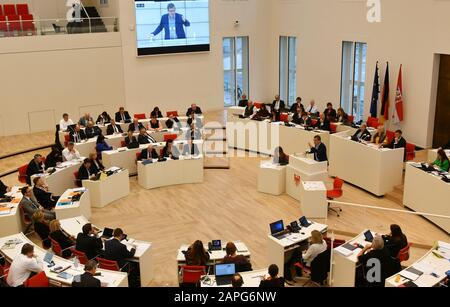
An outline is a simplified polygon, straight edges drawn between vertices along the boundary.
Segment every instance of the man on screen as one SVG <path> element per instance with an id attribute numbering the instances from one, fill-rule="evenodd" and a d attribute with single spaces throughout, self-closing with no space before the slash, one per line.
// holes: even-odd
<path id="1" fill-rule="evenodd" d="M 186 39 L 186 34 L 183 26 L 189 27 L 190 23 L 183 15 L 176 13 L 176 8 L 173 3 L 169 3 L 167 8 L 168 10 L 168 14 L 163 15 L 161 19 L 160 24 L 156 29 L 151 35 L 152 38 L 160 33 L 164 28 L 165 34 L 165 40 L 180 39 Z"/>

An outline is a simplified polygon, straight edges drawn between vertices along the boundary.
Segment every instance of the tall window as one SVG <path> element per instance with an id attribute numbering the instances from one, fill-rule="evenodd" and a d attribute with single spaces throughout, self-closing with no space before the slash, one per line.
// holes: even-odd
<path id="1" fill-rule="evenodd" d="M 357 122 L 363 120 L 364 116 L 364 102 L 366 74 L 366 66 L 367 44 L 358 42 L 343 42 L 342 57 L 341 88 L 341 106 L 347 114 L 355 116 L 355 121 Z"/>
<path id="2" fill-rule="evenodd" d="M 249 37 L 227 37 L 223 39 L 224 79 L 224 103 L 226 107 L 237 105 L 243 94 L 249 95 Z"/>
<path id="3" fill-rule="evenodd" d="M 279 61 L 280 73 L 280 82 L 279 86 L 281 99 L 285 101 L 289 106 L 295 103 L 296 97 L 296 87 L 297 65 L 297 37 L 280 36 L 280 57 Z"/>

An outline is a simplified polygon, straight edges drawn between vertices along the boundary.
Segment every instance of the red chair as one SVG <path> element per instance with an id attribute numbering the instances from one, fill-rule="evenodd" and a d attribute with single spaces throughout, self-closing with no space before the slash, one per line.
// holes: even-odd
<path id="1" fill-rule="evenodd" d="M 171 112 L 167 112 L 167 117 L 174 116 L 174 117 L 178 117 L 179 115 L 178 116 L 178 111 L 169 111 Z"/>
<path id="2" fill-rule="evenodd" d="M 333 188 L 332 190 L 328 190 L 327 192 L 327 196 L 328 200 L 333 200 L 339 198 L 343 196 L 343 192 L 342 188 L 344 183 L 344 181 L 338 177 L 336 177 L 334 181 Z M 329 211 L 332 211 L 336 213 L 339 218 L 340 216 L 340 212 L 342 212 L 342 209 L 338 207 L 339 208 L 332 208 L 330 203 L 329 206 Z"/>
<path id="3" fill-rule="evenodd" d="M 166 134 L 168 135 L 164 135 L 164 142 L 166 142 L 170 140 L 175 141 L 177 139 L 178 135 L 176 134 Z"/>
<path id="4" fill-rule="evenodd" d="M 79 172 L 77 171 L 73 173 L 75 179 L 74 181 L 76 186 L 81 188 L 82 186 L 82 181 L 78 179 Z"/>
<path id="5" fill-rule="evenodd" d="M 5 15 L 3 13 L 3 7 L 0 3 L 0 16 L 1 16 Z"/>
<path id="6" fill-rule="evenodd" d="M 289 114 L 285 113 L 282 113 L 280 116 L 280 121 L 283 122 L 289 122 Z"/>
<path id="7" fill-rule="evenodd" d="M 324 239 L 327 244 L 327 249 L 329 249 L 333 248 L 333 249 L 345 244 L 346 242 L 345 240 L 335 239 L 333 243 L 333 245 L 330 238 L 324 237 Z"/>
<path id="8" fill-rule="evenodd" d="M 316 126 L 318 122 L 318 120 L 316 119 L 312 119 L 311 122 L 312 126 Z"/>
<path id="9" fill-rule="evenodd" d="M 33 226 L 33 222 L 31 218 L 25 212 L 22 206 L 20 204 L 19 206 L 19 210 L 21 219 L 23 224 L 26 228 L 25 230 L 25 234 L 28 234 L 30 230 Z"/>
<path id="10" fill-rule="evenodd" d="M 29 13 L 28 5 L 26 4 L 16 4 L 16 8 L 18 16 L 19 15 L 28 15 Z"/>
<path id="11" fill-rule="evenodd" d="M 182 269 L 182 277 L 183 275 L 182 285 L 185 286 L 193 285 L 198 286 L 200 282 L 200 278 L 204 275 L 206 275 L 206 267 L 204 266 L 183 266 Z"/>
<path id="12" fill-rule="evenodd" d="M 407 143 L 406 148 L 406 161 L 411 161 L 415 159 L 415 148 L 416 148 L 414 144 Z"/>
<path id="13" fill-rule="evenodd" d="M 347 119 L 349 123 L 352 123 L 350 124 L 354 123 L 355 118 L 356 117 L 352 115 L 348 115 Z"/>
<path id="14" fill-rule="evenodd" d="M 85 265 L 89 260 L 86 255 L 86 254 L 75 249 L 73 249 L 72 252 L 73 255 L 79 259 L 80 264 Z"/>
<path id="15" fill-rule="evenodd" d="M 144 113 L 142 114 L 136 114 L 135 113 L 134 118 L 139 120 L 143 120 L 147 119 L 146 116 L 146 114 Z"/>
<path id="16" fill-rule="evenodd" d="M 7 15 L 8 25 L 9 31 L 12 32 L 16 31 L 20 32 L 21 30 L 20 17 L 17 15 Z"/>
<path id="17" fill-rule="evenodd" d="M 13 4 L 4 4 L 3 7 L 4 11 L 4 15 L 8 16 L 9 15 L 15 15 L 17 14 L 15 5 Z"/>
<path id="18" fill-rule="evenodd" d="M 8 278 L 9 269 L 8 267 L 0 265 L 0 281 L 4 280 L 4 284 L 6 284 L 7 276 Z"/>
<path id="19" fill-rule="evenodd" d="M 141 160 L 142 154 L 141 156 L 141 152 L 137 152 L 139 153 L 136 153 L 136 159 L 137 161 Z"/>
<path id="20" fill-rule="evenodd" d="M 254 107 L 258 108 L 256 109 L 261 109 L 264 105 L 264 103 L 260 102 L 254 102 Z"/>
<path id="21" fill-rule="evenodd" d="M 49 238 L 51 242 L 51 246 L 54 253 L 58 256 L 62 257 L 62 249 L 59 243 L 56 241 L 50 238 Z"/>
<path id="22" fill-rule="evenodd" d="M 0 31 L 4 32 L 8 32 L 8 28 L 7 24 L 6 17 L 2 15 L 0 15 Z"/>
<path id="23" fill-rule="evenodd" d="M 390 143 L 395 139 L 395 133 L 392 131 L 387 130 L 386 132 L 386 136 L 388 140 L 389 144 Z"/>
<path id="24" fill-rule="evenodd" d="M 97 260 L 99 264 L 99 268 L 112 271 L 120 271 L 120 269 L 117 262 L 108 260 L 98 257 L 97 256 Z"/>
<path id="25" fill-rule="evenodd" d="M 25 15 L 20 15 L 20 16 L 22 23 L 22 31 L 25 32 L 30 32 L 34 35 L 36 31 L 36 27 L 35 27 L 33 15 L 27 14 L 23 14 Z"/>
<path id="26" fill-rule="evenodd" d="M 126 147 L 126 142 L 125 141 L 121 141 L 121 147 Z"/>
<path id="27" fill-rule="evenodd" d="M 411 248 L 413 244 L 411 243 L 409 243 L 406 247 L 399 251 L 397 258 L 400 262 L 401 263 L 405 261 L 408 261 L 410 257 L 410 248 Z"/>
<path id="28" fill-rule="evenodd" d="M 378 118 L 370 117 L 369 117 L 367 121 L 367 126 L 369 127 L 376 128 L 374 129 L 378 128 L 379 124 L 379 120 Z"/>
<path id="29" fill-rule="evenodd" d="M 19 172 L 18 179 L 20 183 L 26 184 L 27 182 L 27 174 L 28 164 L 23 166 L 18 169 L 18 174 Z"/>
<path id="30" fill-rule="evenodd" d="M 337 131 L 337 129 L 338 125 L 334 123 L 331 123 L 330 126 L 331 129 L 331 133 L 336 133 Z"/>
<path id="31" fill-rule="evenodd" d="M 44 271 L 30 278 L 26 281 L 25 280 L 24 286 L 27 287 L 38 288 L 42 288 L 49 287 L 49 281 Z"/>

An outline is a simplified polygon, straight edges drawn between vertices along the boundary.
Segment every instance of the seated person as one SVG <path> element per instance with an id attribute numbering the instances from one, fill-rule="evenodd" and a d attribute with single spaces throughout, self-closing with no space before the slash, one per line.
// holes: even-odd
<path id="1" fill-rule="evenodd" d="M 335 122 L 337 118 L 337 113 L 335 109 L 334 110 L 333 105 L 330 101 L 328 104 L 327 102 L 327 107 L 323 113 L 327 119 L 328 118 L 330 121 L 331 122 Z"/>
<path id="2" fill-rule="evenodd" d="M 190 115 L 188 120 L 187 121 L 187 126 L 190 127 L 192 123 L 195 123 L 196 127 L 201 128 L 202 126 L 202 121 L 193 111 Z"/>
<path id="3" fill-rule="evenodd" d="M 89 122 L 94 122 L 93 118 L 91 117 L 89 113 L 85 113 L 80 119 L 78 123 L 81 127 L 87 127 Z"/>
<path id="4" fill-rule="evenodd" d="M 104 258 L 111 261 L 116 261 L 120 268 L 126 267 L 127 263 L 126 259 L 133 258 L 136 251 L 136 246 L 134 245 L 132 249 L 128 252 L 127 246 L 120 242 L 125 239 L 122 229 L 118 228 L 113 231 L 113 239 L 105 241 Z"/>
<path id="5" fill-rule="evenodd" d="M 129 145 L 136 144 L 137 144 L 137 147 L 139 147 L 139 143 L 136 137 L 134 136 L 132 131 L 128 131 L 128 134 L 126 138 L 125 136 L 125 141 L 126 147 L 132 147 Z"/>
<path id="6" fill-rule="evenodd" d="M 188 116 L 193 112 L 198 115 L 202 115 L 203 113 L 200 107 L 199 108 L 196 104 L 192 104 L 190 108 L 187 110 L 186 115 L 187 116 Z"/>
<path id="7" fill-rule="evenodd" d="M 331 132 L 331 126 L 330 119 L 329 121 L 328 116 L 327 118 L 323 112 L 320 116 L 320 118 L 317 122 L 315 126 L 315 128 L 316 128 L 323 131 L 327 131 Z"/>
<path id="8" fill-rule="evenodd" d="M 75 248 L 77 251 L 85 253 L 88 259 L 93 259 L 97 257 L 100 253 L 103 247 L 103 243 L 101 239 L 102 238 L 98 238 L 98 231 L 91 226 L 90 222 L 82 227 L 82 233 L 79 233 L 76 240 L 76 244 Z"/>
<path id="9" fill-rule="evenodd" d="M 180 154 L 178 149 L 175 145 L 174 147 L 174 141 L 172 140 L 168 140 L 166 143 L 166 145 L 163 149 L 162 153 L 164 158 L 169 158 L 175 160 L 179 159 Z"/>
<path id="10" fill-rule="evenodd" d="M 302 116 L 300 120 L 300 125 L 301 125 L 306 128 L 312 126 L 312 120 L 310 116 L 305 112 L 302 115 Z"/>
<path id="11" fill-rule="evenodd" d="M 178 118 L 176 117 L 172 114 L 170 114 L 168 120 L 166 122 L 166 127 L 169 129 L 175 129 L 180 130 L 181 128 L 181 124 Z"/>
<path id="12" fill-rule="evenodd" d="M 139 161 L 151 160 L 158 160 L 159 158 L 159 156 L 156 150 L 152 144 L 150 144 L 147 148 L 143 149 L 140 156 Z"/>
<path id="13" fill-rule="evenodd" d="M 375 134 L 372 139 L 372 143 L 377 145 L 380 147 L 384 145 L 388 145 L 388 140 L 384 127 L 384 125 L 380 125 L 377 127 L 377 131 Z"/>
<path id="14" fill-rule="evenodd" d="M 111 119 L 111 124 L 107 126 L 107 135 L 111 135 L 122 134 L 123 132 L 123 131 L 120 125 L 118 125 L 114 119 Z"/>
<path id="15" fill-rule="evenodd" d="M 355 133 L 352 138 L 354 140 L 358 140 L 359 142 L 366 141 L 366 142 L 371 140 L 372 138 L 371 133 L 368 131 L 367 126 L 366 124 L 362 124 L 360 128 Z"/>
<path id="16" fill-rule="evenodd" d="M 57 242 L 60 246 L 62 250 L 62 255 L 65 259 L 70 257 L 72 253 L 70 249 L 71 247 L 75 246 L 76 240 L 74 237 L 67 234 L 62 230 L 61 226 L 60 221 L 55 219 L 56 220 L 51 221 L 49 225 L 49 237 L 53 240 Z"/>
<path id="17" fill-rule="evenodd" d="M 246 94 L 243 94 L 240 100 L 239 101 L 238 106 L 241 107 L 246 107 L 248 103 L 249 100 L 248 99 Z"/>
<path id="18" fill-rule="evenodd" d="M 151 112 L 150 116 L 153 117 L 159 118 L 163 118 L 162 112 L 160 111 L 159 107 L 155 107 L 153 111 Z"/>
<path id="19" fill-rule="evenodd" d="M 7 284 L 11 287 L 19 287 L 23 286 L 24 282 L 34 273 L 35 274 L 42 272 L 44 270 L 44 266 L 43 259 L 41 259 L 36 255 L 34 253 L 34 246 L 26 242 L 21 249 L 21 253 L 14 258 L 11 264 L 8 275 L 7 280 Z"/>
<path id="20" fill-rule="evenodd" d="M 58 164 L 63 162 L 63 156 L 61 150 L 55 145 L 53 145 L 51 151 L 47 156 L 45 160 L 45 167 L 46 169 L 54 167 L 56 167 Z"/>
<path id="21" fill-rule="evenodd" d="M 41 211 L 36 211 L 33 215 L 32 217 L 34 230 L 38 235 L 42 242 L 42 247 L 45 249 L 49 249 L 51 246 L 51 241 L 49 240 L 49 236 L 50 230 L 48 225 L 49 223 L 45 218 L 43 212 Z"/>
<path id="22" fill-rule="evenodd" d="M 226 246 L 225 251 L 226 251 L 226 255 L 223 260 L 222 263 L 227 264 L 232 263 L 236 265 L 236 272 L 241 272 L 252 271 L 252 267 L 251 264 L 245 256 L 237 254 L 237 248 L 233 242 L 229 242 Z"/>
<path id="23" fill-rule="evenodd" d="M 271 111 L 277 113 L 281 113 L 285 108 L 285 103 L 282 99 L 281 101 L 280 95 L 276 94 L 278 95 L 276 95 L 271 107 Z"/>
<path id="24" fill-rule="evenodd" d="M 162 131 L 162 128 L 158 119 L 156 118 L 158 117 L 151 117 L 150 121 L 148 125 L 147 130 L 151 131 L 155 131 L 157 132 Z"/>
<path id="25" fill-rule="evenodd" d="M 118 112 L 115 115 L 115 121 L 118 123 L 131 123 L 131 117 L 129 114 L 129 112 L 125 111 L 124 107 L 120 107 Z"/>
<path id="26" fill-rule="evenodd" d="M 394 224 L 389 227 L 391 231 L 389 235 L 386 235 L 382 236 L 386 248 L 389 252 L 391 256 L 391 257 L 396 258 L 398 257 L 400 250 L 404 249 L 408 245 L 408 241 L 406 236 L 403 233 L 399 225 Z"/>
<path id="27" fill-rule="evenodd" d="M 296 101 L 297 102 L 293 104 L 290 109 L 290 113 L 296 113 L 299 108 L 300 110 L 300 114 L 304 113 L 305 111 L 305 109 L 302 103 L 302 99 L 301 97 L 297 97 Z"/>
<path id="28" fill-rule="evenodd" d="M 279 269 L 277 265 L 274 264 L 269 266 L 269 276 L 265 276 L 263 280 L 261 282 L 259 287 L 264 288 L 273 288 L 284 287 L 284 278 L 282 277 L 278 277 Z"/>
<path id="29" fill-rule="evenodd" d="M 403 137 L 403 133 L 401 130 L 397 130 L 395 133 L 395 137 L 393 141 L 392 139 L 392 142 L 386 146 L 384 146 L 382 147 L 393 149 L 404 148 L 404 161 L 406 161 L 406 147 L 407 143 L 405 139 Z"/>
<path id="30" fill-rule="evenodd" d="M 85 133 L 81 128 L 80 125 L 76 125 L 74 131 L 70 133 L 70 141 L 74 143 L 80 143 L 85 140 L 87 139 L 87 137 Z"/>
<path id="31" fill-rule="evenodd" d="M 243 279 L 241 275 L 237 273 L 237 274 L 234 275 L 232 279 L 232 288 L 241 288 L 244 284 L 244 283 Z"/>
<path id="32" fill-rule="evenodd" d="M 109 145 L 106 141 L 105 136 L 102 135 L 104 134 L 100 134 L 97 139 L 96 144 L 96 150 L 100 159 L 101 159 L 102 155 L 102 152 L 106 151 L 110 151 L 113 150 L 113 147 Z"/>
<path id="33" fill-rule="evenodd" d="M 98 117 L 96 123 L 96 124 L 104 126 L 110 123 L 111 122 L 111 118 L 109 114 L 105 111 L 103 112 Z"/>
<path id="34" fill-rule="evenodd" d="M 254 111 L 254 106 L 252 101 L 248 101 L 247 105 L 244 111 L 244 116 L 245 118 L 249 118 L 253 116 L 255 109 Z"/>
<path id="35" fill-rule="evenodd" d="M 4 198 L 6 193 L 12 192 L 11 191 L 11 187 L 6 186 L 0 179 L 0 198 Z"/>
<path id="36" fill-rule="evenodd" d="M 133 121 L 134 122 L 130 124 L 129 127 L 128 131 L 137 132 L 139 132 L 142 128 L 146 129 L 145 128 L 142 123 L 140 123 L 138 119 L 134 119 Z"/>
<path id="37" fill-rule="evenodd" d="M 74 122 L 70 119 L 68 114 L 66 113 L 64 113 L 62 118 L 59 124 L 61 132 L 62 131 L 67 131 L 69 126 L 74 125 Z"/>
<path id="38" fill-rule="evenodd" d="M 327 244 L 323 239 L 322 233 L 316 230 L 314 230 L 311 234 L 311 238 L 310 245 L 307 251 L 303 254 L 302 258 L 304 263 L 307 267 L 311 267 L 311 264 L 316 257 L 327 250 Z"/>
<path id="39" fill-rule="evenodd" d="M 302 113 L 301 108 L 297 108 L 294 112 L 291 113 L 293 113 L 292 122 L 293 123 L 297 125 L 301 125 L 301 120 L 303 115 L 303 111 Z"/>
<path id="40" fill-rule="evenodd" d="M 210 259 L 210 255 L 208 252 L 204 247 L 203 243 L 199 240 L 197 240 L 189 247 L 185 254 L 186 264 L 186 265 L 191 266 L 206 266 Z"/>
<path id="41" fill-rule="evenodd" d="M 80 153 L 75 149 L 75 145 L 73 142 L 69 142 L 67 146 L 62 152 L 62 154 L 64 161 L 69 161 L 79 160 L 81 157 Z"/>
<path id="42" fill-rule="evenodd" d="M 273 161 L 274 164 L 287 165 L 289 164 L 289 156 L 285 154 L 282 147 L 277 147 L 274 152 Z"/>
<path id="43" fill-rule="evenodd" d="M 315 100 L 311 100 L 310 104 L 306 109 L 306 113 L 307 111 L 308 115 L 313 116 L 319 116 L 319 112 L 316 106 L 315 105 Z"/>
<path id="44" fill-rule="evenodd" d="M 182 154 L 183 156 L 187 156 L 191 155 L 192 156 L 199 156 L 200 154 L 200 152 L 197 145 L 193 143 L 193 141 L 192 139 L 188 139 L 187 142 L 188 143 L 184 145 Z"/>
<path id="45" fill-rule="evenodd" d="M 35 212 L 40 211 L 44 213 L 44 216 L 46 220 L 52 220 L 56 218 L 55 212 L 50 210 L 45 210 L 33 197 L 32 189 L 28 186 L 21 188 L 21 192 L 23 196 L 23 197 L 19 204 L 23 209 L 24 213 L 31 219 L 32 217 Z"/>
<path id="46" fill-rule="evenodd" d="M 83 163 L 80 167 L 78 173 L 77 182 L 80 187 L 82 186 L 82 181 L 85 180 L 90 180 L 95 178 L 96 174 L 92 174 L 91 172 L 92 162 L 90 159 L 85 159 Z"/>
<path id="47" fill-rule="evenodd" d="M 314 160 L 317 162 L 323 162 L 328 161 L 327 154 L 327 150 L 326 145 L 322 143 L 321 138 L 320 136 L 315 136 L 314 139 L 314 146 L 311 144 L 309 144 L 310 150 L 311 148 L 310 154 L 314 154 Z"/>
<path id="48" fill-rule="evenodd" d="M 102 134 L 102 132 L 100 128 L 96 126 L 94 126 L 94 122 L 91 121 L 87 123 L 87 126 L 85 130 L 86 137 L 89 139 L 94 138 Z"/>
<path id="49" fill-rule="evenodd" d="M 97 266 L 97 262 L 94 260 L 90 260 L 84 265 L 84 269 L 85 273 L 81 275 L 77 276 L 75 276 L 72 283 L 72 287 L 79 288 L 97 288 L 101 287 L 101 281 L 93 276 L 97 275 L 96 274 Z"/>
<path id="50" fill-rule="evenodd" d="M 255 108 L 255 112 L 256 111 L 250 118 L 253 120 L 262 121 L 260 120 L 265 120 L 271 118 L 272 115 L 271 114 L 266 107 L 266 106 L 263 105 L 260 109 Z"/>
<path id="51" fill-rule="evenodd" d="M 45 172 L 45 166 L 43 162 L 42 156 L 40 154 L 36 154 L 33 159 L 28 165 L 26 175 L 27 173 L 27 184 L 31 186 L 31 178 L 33 175 L 42 174 Z"/>
<path id="52" fill-rule="evenodd" d="M 138 136 L 138 140 L 139 144 L 143 145 L 148 144 L 156 143 L 156 141 L 152 136 L 148 134 L 146 129 L 143 127 L 142 127 Z"/>
<path id="53" fill-rule="evenodd" d="M 54 196 L 49 190 L 48 186 L 46 186 L 42 177 L 35 177 L 33 180 L 34 185 L 33 189 L 33 193 L 36 199 L 41 206 L 48 210 L 52 210 L 56 205 L 59 198 L 59 196 Z"/>
<path id="54" fill-rule="evenodd" d="M 433 163 L 433 164 L 431 165 L 436 166 L 442 171 L 448 172 L 450 167 L 450 162 L 448 157 L 446 153 L 443 149 L 439 149 L 437 153 L 437 158 Z"/>
<path id="55" fill-rule="evenodd" d="M 90 161 L 91 159 L 91 164 L 90 173 L 93 174 L 97 174 L 105 170 L 105 168 L 100 159 L 99 158 L 97 153 L 91 153 L 89 156 Z"/>
<path id="56" fill-rule="evenodd" d="M 278 112 L 274 110 L 272 110 L 271 113 L 271 121 L 274 122 L 281 122 L 281 112 Z M 264 109 L 263 107 L 262 109 Z"/>
<path id="57" fill-rule="evenodd" d="M 341 123 L 346 125 L 350 124 L 348 120 L 348 114 L 346 114 L 343 108 L 339 108 L 337 112 L 337 116 L 336 119 L 338 123 Z"/>

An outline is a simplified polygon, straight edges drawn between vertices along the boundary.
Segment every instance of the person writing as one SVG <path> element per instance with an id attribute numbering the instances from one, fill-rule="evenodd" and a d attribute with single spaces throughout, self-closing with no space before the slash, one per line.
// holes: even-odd
<path id="1" fill-rule="evenodd" d="M 446 153 L 443 149 L 439 149 L 437 153 L 437 157 L 436 161 L 434 161 L 432 165 L 435 166 L 436 166 L 442 171 L 448 172 L 450 167 L 450 163 L 449 159 L 446 154 Z"/>
<path id="2" fill-rule="evenodd" d="M 24 282 L 29 278 L 32 273 L 39 273 L 43 271 L 43 260 L 34 254 L 34 246 L 30 244 L 25 243 L 22 247 L 19 255 L 14 258 L 9 271 L 7 279 L 7 284 L 11 287 L 19 287 L 23 286 Z"/>
<path id="3" fill-rule="evenodd" d="M 97 119 L 96 124 L 105 126 L 111 122 L 111 118 L 109 114 L 105 111 L 99 115 Z"/>
<path id="4" fill-rule="evenodd" d="M 63 151 L 62 154 L 64 161 L 68 161 L 68 162 L 76 160 L 79 160 L 81 157 L 80 153 L 75 149 L 75 145 L 73 142 L 69 142 L 67 146 Z"/>
<path id="5" fill-rule="evenodd" d="M 273 161 L 274 164 L 284 165 L 288 165 L 289 163 L 289 156 L 285 154 L 282 147 L 277 147 L 274 152 Z"/>
<path id="6" fill-rule="evenodd" d="M 183 15 L 176 13 L 176 7 L 174 3 L 169 3 L 167 7 L 168 14 L 163 15 L 160 22 L 159 26 L 155 30 L 155 31 L 151 33 L 150 37 L 153 38 L 164 30 L 166 35 L 164 36 L 165 40 L 186 39 L 186 35 L 184 27 L 189 27 L 190 23 Z"/>
<path id="7" fill-rule="evenodd" d="M 191 266 L 206 266 L 210 259 L 210 255 L 204 247 L 203 243 L 199 240 L 197 240 L 189 247 L 185 254 L 186 265 Z"/>
<path id="8" fill-rule="evenodd" d="M 124 107 L 120 107 L 118 112 L 115 115 L 115 121 L 118 123 L 130 123 L 131 121 L 131 117 L 129 114 L 129 112 L 125 111 Z"/>
<path id="9" fill-rule="evenodd" d="M 273 264 L 269 266 L 269 270 L 268 271 L 269 275 L 264 278 L 261 282 L 259 287 L 262 288 L 271 288 L 284 287 L 285 282 L 283 277 L 278 277 L 279 271 L 279 269 L 277 265 Z"/>
<path id="10" fill-rule="evenodd" d="M 314 154 L 314 160 L 317 162 L 323 162 L 328 161 L 327 154 L 327 150 L 326 146 L 322 142 L 321 137 L 318 135 L 314 137 L 314 145 L 310 144 L 309 143 L 310 150 L 309 154 Z"/>
<path id="11" fill-rule="evenodd" d="M 402 230 L 399 225 L 394 224 L 390 226 L 390 234 L 382 236 L 385 246 L 389 252 L 391 256 L 391 257 L 396 258 L 398 257 L 400 250 L 404 249 L 408 244 L 408 242 L 407 237 L 403 234 Z"/>
<path id="12" fill-rule="evenodd" d="M 111 261 L 116 261 L 120 268 L 125 268 L 127 272 L 129 264 L 126 260 L 127 259 L 133 258 L 136 252 L 136 245 L 132 245 L 130 252 L 125 244 L 121 243 L 125 238 L 123 230 L 118 228 L 113 231 L 113 239 L 105 241 L 105 245 L 104 258 Z"/>
<path id="13" fill-rule="evenodd" d="M 85 159 L 83 163 L 80 167 L 78 173 L 77 182 L 80 188 L 82 185 L 82 181 L 85 180 L 90 180 L 94 178 L 95 178 L 96 174 L 92 174 L 91 172 L 92 162 L 90 159 Z"/>
<path id="14" fill-rule="evenodd" d="M 226 246 L 225 251 L 226 251 L 226 255 L 222 261 L 224 264 L 228 264 L 232 263 L 236 265 L 236 272 L 243 272 L 252 271 L 252 267 L 251 264 L 245 256 L 237 254 L 237 249 L 236 245 L 232 242 L 228 242 Z"/>
<path id="15" fill-rule="evenodd" d="M 352 138 L 354 140 L 360 142 L 366 141 L 370 141 L 372 138 L 371 134 L 370 133 L 367 128 L 367 126 L 366 124 L 362 124 L 360 128 L 355 133 Z"/>

